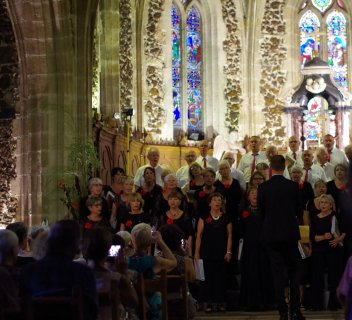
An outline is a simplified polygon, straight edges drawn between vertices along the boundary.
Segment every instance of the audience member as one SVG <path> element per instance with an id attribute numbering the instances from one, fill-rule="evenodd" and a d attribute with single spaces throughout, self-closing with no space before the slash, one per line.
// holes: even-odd
<path id="1" fill-rule="evenodd" d="M 203 169 L 210 167 L 214 169 L 214 171 L 217 171 L 218 169 L 218 159 L 217 159 L 214 157 L 208 155 L 209 147 L 209 141 L 207 140 L 203 140 L 198 143 L 198 146 L 200 154 L 197 158 L 196 161 L 199 165 L 200 164 Z"/>
<path id="2" fill-rule="evenodd" d="M 17 257 L 19 250 L 19 243 L 18 239 L 16 235 L 13 231 L 9 230 L 0 230 L 0 301 L 0 317 L 3 319 L 16 319 L 17 316 L 20 309 L 20 306 L 18 292 L 18 280 L 16 274 L 14 277 L 14 267 L 16 263 Z"/>
<path id="3" fill-rule="evenodd" d="M 15 222 L 10 224 L 5 228 L 14 232 L 17 236 L 19 244 L 19 248 L 18 257 L 16 263 L 16 267 L 20 268 L 29 263 L 33 262 L 34 260 L 30 251 L 29 252 L 28 233 L 28 228 L 26 224 L 22 222 Z"/>
<path id="4" fill-rule="evenodd" d="M 114 299 L 125 308 L 130 308 L 135 309 L 138 304 L 138 298 L 135 290 L 127 276 L 127 264 L 124 259 L 123 250 L 119 250 L 116 256 L 111 257 L 115 260 L 116 267 L 121 272 L 112 272 L 104 266 L 107 260 L 112 243 L 112 239 L 111 234 L 107 233 L 103 228 L 98 227 L 87 232 L 85 236 L 85 249 L 84 256 L 86 257 L 89 268 L 91 268 L 95 277 L 96 288 L 98 293 L 111 293 L 111 281 L 114 280 L 117 282 L 117 296 L 111 298 Z M 106 320 L 111 319 L 111 306 L 105 306 L 99 305 L 99 319 L 103 319 Z"/>
<path id="5" fill-rule="evenodd" d="M 97 306 L 95 280 L 92 271 L 87 267 L 81 264 L 72 261 L 79 249 L 80 237 L 80 231 L 79 224 L 72 220 L 62 220 L 54 224 L 50 230 L 47 243 L 48 245 L 47 253 L 44 258 L 39 261 L 35 262 L 24 267 L 21 276 L 21 295 L 29 294 L 35 297 L 46 296 L 70 296 L 74 287 L 80 287 L 84 298 L 84 319 L 96 319 L 97 313 Z"/>

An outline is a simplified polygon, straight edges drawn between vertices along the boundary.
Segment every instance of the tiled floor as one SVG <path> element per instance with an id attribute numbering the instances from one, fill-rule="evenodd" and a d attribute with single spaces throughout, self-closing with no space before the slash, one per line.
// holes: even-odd
<path id="1" fill-rule="evenodd" d="M 195 320 L 239 320 L 279 320 L 278 313 L 273 311 L 268 312 L 234 312 L 220 313 L 206 314 L 203 312 L 199 312 L 195 318 Z M 312 312 L 306 311 L 302 313 L 306 318 L 306 320 L 344 320 L 343 311 L 335 312 L 328 312 L 330 311 L 322 312 Z"/>

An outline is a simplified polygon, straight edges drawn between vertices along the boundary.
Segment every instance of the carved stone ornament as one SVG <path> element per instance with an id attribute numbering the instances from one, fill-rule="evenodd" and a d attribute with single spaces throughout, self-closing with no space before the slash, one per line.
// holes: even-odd
<path id="1" fill-rule="evenodd" d="M 227 106 L 225 118 L 225 124 L 229 131 L 238 131 L 239 126 L 238 119 L 239 121 L 240 107 L 242 102 L 241 77 L 240 59 L 242 50 L 240 38 L 237 33 L 238 29 L 238 21 L 236 15 L 236 11 L 235 2 L 232 0 L 221 0 L 222 8 L 222 13 L 227 32 L 225 41 L 223 43 L 223 47 L 226 54 L 226 64 L 224 67 L 224 72 L 226 80 L 226 84 L 224 92 L 226 104 Z"/>
<path id="2" fill-rule="evenodd" d="M 155 135 L 159 135 L 166 116 L 165 110 L 163 105 L 164 93 L 164 83 L 163 74 L 165 66 L 162 62 L 163 60 L 163 50 L 165 37 L 159 35 L 165 35 L 164 31 L 160 29 L 159 25 L 162 14 L 164 10 L 164 0 L 149 0 L 148 15 L 146 30 L 146 34 L 144 38 L 144 50 L 147 62 L 148 60 L 146 71 L 146 81 L 148 96 L 146 101 L 144 104 L 144 114 L 147 120 L 146 129 L 149 132 Z"/>
<path id="3" fill-rule="evenodd" d="M 286 103 L 278 98 L 280 91 L 283 87 L 286 81 L 286 73 L 282 70 L 287 57 L 287 49 L 284 45 L 284 38 L 286 31 L 286 26 L 283 17 L 283 12 L 285 5 L 285 0 L 267 0 L 265 6 L 265 11 L 261 27 L 263 37 L 260 42 L 261 68 L 260 92 L 264 98 L 264 106 L 262 109 L 264 117 L 264 124 L 260 133 L 266 141 L 271 144 L 280 145 L 284 145 L 285 133 L 285 129 L 282 123 L 283 108 Z"/>

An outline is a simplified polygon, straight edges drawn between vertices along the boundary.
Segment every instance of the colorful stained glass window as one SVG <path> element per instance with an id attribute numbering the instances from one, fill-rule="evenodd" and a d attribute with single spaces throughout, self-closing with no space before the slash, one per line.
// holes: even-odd
<path id="1" fill-rule="evenodd" d="M 202 53 L 201 24 L 201 19 L 199 11 L 193 6 L 188 11 L 187 17 L 186 36 L 186 46 L 187 68 L 187 96 L 188 118 L 188 135 L 190 136 L 199 134 L 203 132 L 203 120 L 202 97 Z"/>
<path id="2" fill-rule="evenodd" d="M 319 10 L 322 12 L 323 12 L 332 4 L 333 0 L 312 0 L 313 5 Z"/>
<path id="3" fill-rule="evenodd" d="M 306 112 L 305 119 L 306 123 L 305 124 L 305 134 L 307 141 L 318 141 L 322 137 L 322 133 L 321 116 L 323 108 L 322 103 L 322 97 L 320 96 L 316 96 L 309 101 L 307 107 L 308 107 L 308 111 Z"/>
<path id="4" fill-rule="evenodd" d="M 335 10 L 329 14 L 326 21 L 327 25 L 327 35 L 328 57 L 328 63 L 334 71 L 334 78 L 337 84 L 341 87 L 346 88 L 348 84 L 347 79 L 347 41 L 346 24 L 346 20 L 344 16 L 341 12 Z"/>
<path id="5" fill-rule="evenodd" d="M 177 7 L 173 3 L 172 8 L 171 16 L 172 32 L 172 84 L 173 106 L 173 118 L 174 130 L 182 130 L 182 96 L 181 92 L 182 88 L 182 66 L 181 43 L 181 22 L 180 13 Z"/>
<path id="6" fill-rule="evenodd" d="M 319 34 L 320 26 L 320 22 L 317 16 L 309 9 L 301 18 L 299 23 L 299 27 L 301 31 L 300 53 L 301 57 L 301 66 L 303 67 L 306 62 L 312 60 L 314 51 L 320 51 L 320 38 Z"/>

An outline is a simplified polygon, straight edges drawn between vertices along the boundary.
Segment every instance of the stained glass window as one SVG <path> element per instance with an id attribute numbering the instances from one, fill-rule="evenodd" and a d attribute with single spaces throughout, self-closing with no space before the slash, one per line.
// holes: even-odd
<path id="1" fill-rule="evenodd" d="M 309 61 L 313 58 L 313 54 L 315 50 L 320 52 L 320 36 L 319 38 L 320 23 L 318 17 L 309 9 L 300 19 L 299 25 L 301 32 L 300 52 L 301 56 L 301 66 L 303 67 L 305 63 Z"/>
<path id="2" fill-rule="evenodd" d="M 312 0 L 313 5 L 319 10 L 322 12 L 323 12 L 332 4 L 333 0 Z"/>
<path id="3" fill-rule="evenodd" d="M 323 109 L 322 104 L 322 97 L 318 96 L 313 98 L 308 102 L 307 108 L 308 106 L 308 111 L 306 112 L 305 119 L 306 122 L 305 127 L 305 133 L 307 141 L 319 141 L 319 140 L 322 136 L 321 114 Z"/>
<path id="4" fill-rule="evenodd" d="M 186 35 L 187 77 L 187 95 L 188 117 L 188 132 L 189 136 L 203 132 L 203 121 L 202 98 L 202 56 L 201 23 L 200 12 L 193 6 L 188 10 L 187 18 Z"/>
<path id="5" fill-rule="evenodd" d="M 327 34 L 328 56 L 328 63 L 334 71 L 334 78 L 337 84 L 341 87 L 346 88 L 348 84 L 347 81 L 347 43 L 346 24 L 346 20 L 344 16 L 341 12 L 335 10 L 329 14 L 326 21 L 327 25 Z"/>
<path id="6" fill-rule="evenodd" d="M 172 8 L 171 16 L 172 30 L 172 84 L 173 106 L 173 122 L 175 131 L 182 129 L 182 97 L 181 93 L 182 87 L 182 67 L 181 44 L 181 24 L 180 13 L 177 7 L 173 3 Z"/>

